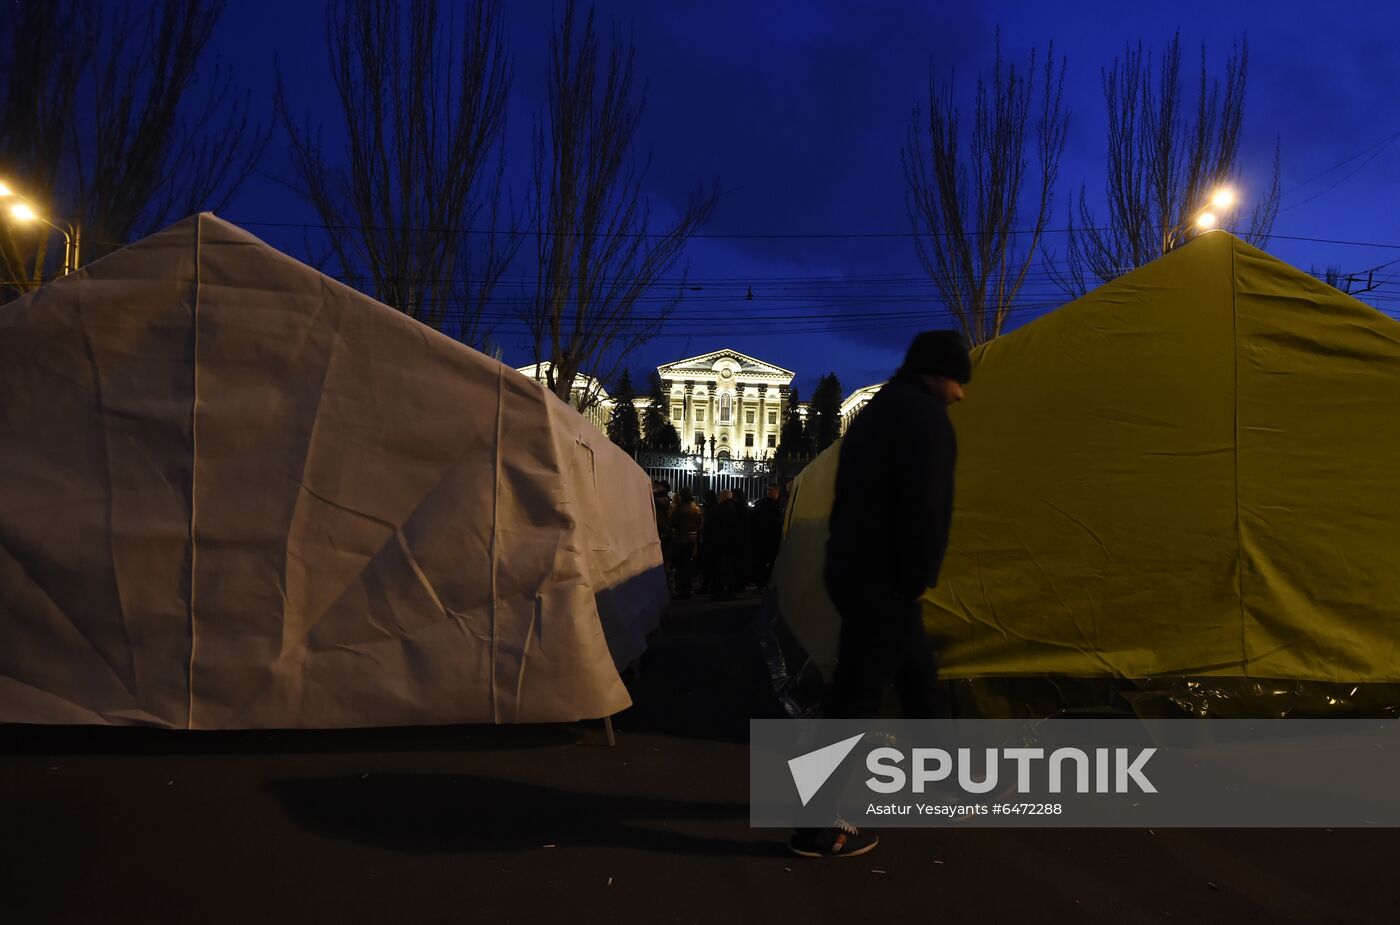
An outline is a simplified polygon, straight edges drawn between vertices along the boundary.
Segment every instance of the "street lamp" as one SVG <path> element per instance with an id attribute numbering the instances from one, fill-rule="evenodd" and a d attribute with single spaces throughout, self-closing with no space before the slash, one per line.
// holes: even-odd
<path id="1" fill-rule="evenodd" d="M 1219 216 L 1211 209 L 1223 211 L 1230 208 L 1237 202 L 1233 190 L 1223 187 L 1213 192 L 1207 202 L 1176 227 L 1166 232 L 1163 242 L 1163 251 L 1167 253 L 1184 242 L 1192 229 L 1203 231 L 1216 227 L 1219 223 Z"/>
<path id="2" fill-rule="evenodd" d="M 12 204 L 9 210 L 11 217 L 23 223 L 39 222 L 59 232 L 64 237 L 65 245 L 63 272 L 65 276 L 77 269 L 79 257 L 79 231 L 72 225 L 60 226 L 39 215 L 28 201 L 14 193 L 12 189 L 0 180 L 0 199 L 13 198 L 19 201 Z"/>

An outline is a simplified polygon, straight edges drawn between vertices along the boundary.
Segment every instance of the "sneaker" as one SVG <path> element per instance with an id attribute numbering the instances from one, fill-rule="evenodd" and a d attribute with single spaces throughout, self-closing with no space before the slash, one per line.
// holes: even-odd
<path id="1" fill-rule="evenodd" d="M 794 829 L 788 843 L 788 848 L 793 854 L 804 857 L 852 857 L 866 854 L 875 848 L 879 841 L 878 836 L 870 832 L 863 833 L 853 825 L 838 817 L 834 825 L 823 829 Z"/>

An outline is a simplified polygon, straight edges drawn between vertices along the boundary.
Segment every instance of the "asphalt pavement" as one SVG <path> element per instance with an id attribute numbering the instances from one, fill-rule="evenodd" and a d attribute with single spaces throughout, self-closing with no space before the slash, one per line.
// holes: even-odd
<path id="1" fill-rule="evenodd" d="M 182 733 L 135 729 L 0 727 L 0 919 L 9 922 L 617 922 L 1083 922 L 1396 921 L 1394 867 L 1400 832 L 1389 830 L 889 830 L 876 852 L 858 858 L 806 861 L 784 853 L 784 833 L 747 827 L 747 720 L 779 714 L 748 626 L 756 597 L 720 604 L 698 599 L 675 606 L 630 683 L 636 706 L 615 719 L 617 745 L 608 747 L 601 723 L 532 727 L 454 727 L 314 732 Z"/>

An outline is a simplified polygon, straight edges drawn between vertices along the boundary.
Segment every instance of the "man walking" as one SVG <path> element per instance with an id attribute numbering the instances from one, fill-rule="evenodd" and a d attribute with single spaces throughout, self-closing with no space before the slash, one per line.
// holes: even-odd
<path id="1" fill-rule="evenodd" d="M 921 332 L 910 345 L 902 367 L 850 424 L 841 445 L 824 571 L 825 587 L 842 620 L 833 683 L 822 706 L 825 718 L 870 718 L 877 714 L 889 688 L 894 687 L 906 717 L 934 717 L 943 712 L 937 692 L 936 663 L 923 627 L 920 599 L 926 589 L 936 584 L 948 541 L 952 515 L 956 441 L 946 406 L 960 400 L 971 375 L 969 355 L 957 331 Z M 788 846 L 794 853 L 809 857 L 852 856 L 870 851 L 879 840 L 838 818 L 831 828 L 795 830 Z"/>

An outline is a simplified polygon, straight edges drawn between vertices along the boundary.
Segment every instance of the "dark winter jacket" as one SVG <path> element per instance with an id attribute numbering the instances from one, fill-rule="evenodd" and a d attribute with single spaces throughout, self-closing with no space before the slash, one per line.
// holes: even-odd
<path id="1" fill-rule="evenodd" d="M 668 496 L 665 492 L 657 491 L 653 496 L 658 537 L 663 542 L 669 539 L 669 523 L 671 511 L 671 504 Z"/>
<path id="2" fill-rule="evenodd" d="M 776 552 L 780 544 L 782 532 L 783 512 L 782 505 L 776 500 L 765 496 L 756 501 L 751 512 L 752 544 L 754 553 L 761 557 L 772 557 Z"/>
<path id="3" fill-rule="evenodd" d="M 677 503 L 670 516 L 669 524 L 673 541 L 694 543 L 698 540 L 703 521 L 701 509 L 693 502 Z"/>
<path id="4" fill-rule="evenodd" d="M 731 499 L 716 504 L 713 509 L 713 513 L 706 512 L 704 518 L 704 533 L 705 541 L 712 544 L 714 553 L 721 555 L 730 555 L 736 553 L 739 539 L 740 517 L 735 502 Z"/>
<path id="5" fill-rule="evenodd" d="M 956 442 L 944 399 L 933 394 L 919 377 L 897 374 L 852 421 L 841 445 L 824 578 L 833 600 L 868 599 L 871 594 L 911 600 L 936 583 L 947 546 L 952 515 Z"/>

